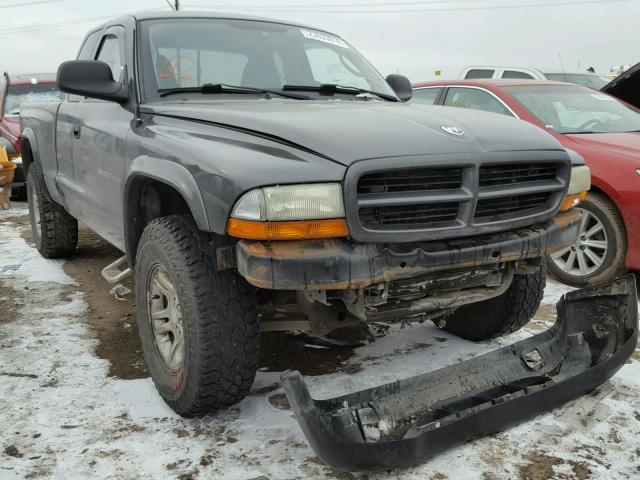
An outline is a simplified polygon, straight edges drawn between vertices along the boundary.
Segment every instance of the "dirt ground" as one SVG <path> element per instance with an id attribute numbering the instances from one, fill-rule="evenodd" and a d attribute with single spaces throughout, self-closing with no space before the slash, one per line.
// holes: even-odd
<path id="1" fill-rule="evenodd" d="M 132 419 L 126 411 L 108 428 L 114 442 L 134 439 L 166 442 L 165 432 L 174 432 L 176 440 L 191 439 L 192 445 L 174 461 L 167 461 L 164 471 L 171 478 L 217 478 L 268 479 L 280 476 L 261 473 L 261 462 L 273 462 L 281 465 L 279 472 L 290 472 L 286 478 L 315 477 L 350 479 L 396 478 L 396 474 L 381 475 L 351 474 L 329 470 L 313 454 L 294 467 L 292 462 L 309 448 L 286 426 L 293 420 L 284 396 L 278 388 L 276 373 L 294 367 L 307 376 L 317 378 L 316 385 L 337 378 L 350 387 L 357 385 L 349 376 L 362 368 L 388 370 L 379 374 L 381 381 L 394 374 L 411 375 L 416 359 L 435 358 L 457 340 L 434 329 L 422 338 L 414 338 L 413 332 L 395 333 L 404 336 L 394 342 L 381 331 L 372 332 L 377 340 L 364 348 L 346 347 L 318 348 L 308 336 L 279 333 L 262 334 L 260 370 L 267 379 L 254 385 L 252 396 L 265 399 L 267 406 L 254 412 L 255 405 L 231 409 L 212 424 L 186 421 L 152 413 L 153 418 Z M 602 472 L 611 472 L 611 478 L 640 478 L 640 389 L 609 382 L 591 394 L 575 401 L 565 410 L 559 409 L 542 418 L 462 447 L 458 452 L 435 460 L 424 471 L 398 472 L 398 478 L 456 479 L 463 478 L 540 480 L 605 478 Z M 101 278 L 100 271 L 122 254 L 86 228 L 81 228 L 79 249 L 74 259 L 63 264 L 64 272 L 76 281 L 77 286 L 60 288 L 56 294 L 62 305 L 74 303 L 80 294 L 87 305 L 82 321 L 88 325 L 93 348 L 91 353 L 106 362 L 108 378 L 145 382 L 148 376 L 136 330 L 136 307 L 132 295 L 120 301 L 109 293 L 110 285 Z M 0 327 L 19 321 L 21 308 L 38 302 L 38 285 L 15 288 L 0 278 Z M 273 453 L 266 456 L 246 438 L 246 422 L 260 424 L 261 409 L 271 408 L 286 415 L 268 427 L 276 430 L 274 436 L 262 438 L 259 426 L 256 434 Z M 124 447 L 107 449 L 103 445 L 92 461 L 91 472 L 103 460 L 120 467 L 130 453 Z M 555 308 L 550 300 L 543 304 L 528 328 L 530 333 L 546 329 L 555 318 Z M 1 446 L 6 458 L 23 459 L 26 446 L 14 436 L 14 440 Z M 27 244 L 31 242 L 27 217 L 22 215 L 2 219 L 13 224 Z M 0 380 L 5 377 L 42 380 L 41 374 L 6 370 L 0 364 Z M 40 388 L 55 388 L 62 382 L 54 373 L 63 366 L 54 365 Z M 215 446 L 196 454 L 205 431 L 219 439 L 204 442 Z M 242 474 L 234 475 L 219 465 L 234 461 L 244 469 Z M 54 470 L 50 467 L 30 470 L 32 477 L 48 477 Z M 456 478 L 454 463 L 469 462 L 469 469 Z M 14 340 L 4 340 L 0 332 L 0 350 L 13 347 Z M 59 427 L 71 433 L 80 425 L 66 424 Z M 461 352 L 455 360 L 466 359 L 478 353 Z M 623 459 L 624 471 L 615 473 L 617 459 Z M 640 363 L 640 351 L 636 350 L 629 363 Z M 499 347 L 498 342 L 488 342 L 482 349 L 488 350 Z M 124 470 L 115 478 L 133 478 Z M 145 406 L 155 412 L 160 406 Z M 31 441 L 38 442 L 39 430 Z M 529 434 L 538 440 L 525 440 Z M 227 472 L 221 477 L 212 472 Z M 57 454 L 52 451 L 47 454 L 56 458 Z M 4 461 L 0 450 L 0 467 Z"/>
<path id="2" fill-rule="evenodd" d="M 132 293 L 120 299 L 108 293 L 112 286 L 103 279 L 101 272 L 104 267 L 121 257 L 122 253 L 102 239 L 88 228 L 80 225 L 78 250 L 72 261 L 64 263 L 64 271 L 80 284 L 90 309 L 85 319 L 93 328 L 99 341 L 95 350 L 97 357 L 110 361 L 109 376 L 122 379 L 135 379 L 148 377 L 147 371 L 137 331 L 136 305 Z M 314 340 L 304 335 L 294 335 L 282 332 L 262 333 L 261 343 L 260 368 L 264 371 L 280 372 L 293 366 L 305 375 L 318 375 L 334 372 L 353 355 L 353 347 L 333 346 L 329 348 L 308 348 Z M 27 228 L 28 216 L 10 217 L 10 221 Z M 25 241 L 32 243 L 30 229 L 26 228 L 21 231 Z M 121 284 L 133 291 L 133 283 L 130 277 Z M 358 367 L 351 366 L 350 373 Z"/>

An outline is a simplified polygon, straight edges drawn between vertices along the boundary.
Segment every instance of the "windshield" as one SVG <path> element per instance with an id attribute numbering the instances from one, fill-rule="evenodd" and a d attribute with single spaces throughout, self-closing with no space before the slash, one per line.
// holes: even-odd
<path id="1" fill-rule="evenodd" d="M 25 85 L 9 85 L 5 102 L 4 111 L 4 115 L 9 116 L 19 116 L 21 104 L 25 102 L 55 102 L 63 100 L 64 94 L 58 90 L 55 84 L 27 84 Z"/>
<path id="2" fill-rule="evenodd" d="M 358 88 L 395 96 L 383 77 L 355 50 L 340 38 L 324 32 L 294 26 L 258 21 L 218 19 L 188 19 L 142 21 L 142 57 L 145 91 L 148 97 L 157 97 L 162 90 L 181 88 L 193 89 L 208 84 L 221 84 L 262 89 L 281 90 L 284 85 L 315 86 L 330 84 Z"/>
<path id="3" fill-rule="evenodd" d="M 606 77 L 592 74 L 550 73 L 544 73 L 547 80 L 557 81 L 576 84 L 586 86 L 594 89 L 599 90 L 605 86 L 611 81 Z"/>
<path id="4" fill-rule="evenodd" d="M 615 133 L 635 131 L 640 131 L 640 112 L 628 106 L 612 96 L 580 86 L 545 85 L 503 87 L 504 89 L 519 101 L 533 115 L 548 128 L 559 133 Z"/>

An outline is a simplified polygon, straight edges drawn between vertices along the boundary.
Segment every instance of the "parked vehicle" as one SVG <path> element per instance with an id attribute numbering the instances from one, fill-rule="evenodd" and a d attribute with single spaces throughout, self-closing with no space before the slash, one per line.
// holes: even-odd
<path id="1" fill-rule="evenodd" d="M 441 110 L 410 105 L 411 85 L 406 78 L 395 74 L 384 79 L 350 44 L 330 33 L 292 23 L 253 18 L 186 12 L 144 14 L 116 19 L 87 34 L 77 59 L 60 65 L 57 85 L 69 96 L 60 103 L 30 103 L 21 110 L 23 162 L 28 171 L 28 194 L 33 236 L 38 249 L 47 258 L 71 257 L 77 247 L 78 220 L 123 251 L 134 274 L 139 331 L 149 371 L 160 394 L 175 411 L 186 416 L 201 415 L 233 404 L 247 395 L 257 370 L 260 330 L 309 330 L 322 334 L 363 321 L 434 320 L 442 329 L 476 341 L 516 331 L 528 322 L 538 307 L 545 283 L 544 255 L 569 247 L 577 238 L 583 215 L 575 207 L 589 187 L 589 167 L 545 131 L 514 118 L 469 110 Z M 446 380 L 450 387 L 436 389 L 442 396 L 455 383 L 464 397 L 494 386 L 496 392 L 523 386 L 516 398 L 546 390 L 547 373 L 580 383 L 580 387 L 563 387 L 549 407 L 581 393 L 586 385 L 603 382 L 625 358 L 628 347 L 614 355 L 636 332 L 628 314 L 626 327 L 611 333 L 617 337 L 592 355 L 588 343 L 567 340 L 582 331 L 582 323 L 561 328 L 509 350 L 511 361 L 483 363 L 484 377 Z M 389 455 L 414 441 L 362 438 L 365 409 L 354 400 L 324 401 L 323 405 L 340 410 L 333 418 L 333 446 L 350 453 L 349 445 L 384 450 L 392 465 L 418 461 L 424 453 L 411 447 L 406 455 Z M 635 289 L 626 284 L 566 301 L 577 304 L 624 296 L 616 305 L 579 318 L 592 332 L 592 318 L 618 326 L 616 316 L 635 306 Z M 298 409 L 301 401 L 311 400 L 299 377 L 282 380 L 304 431 L 310 429 L 312 410 Z M 382 388 L 419 401 L 425 391 L 409 386 Z M 575 367 L 561 370 L 565 347 L 580 350 L 569 355 Z M 460 399 L 454 405 L 472 407 L 464 416 L 479 414 L 475 401 Z M 561 321 L 574 322 L 574 308 Z"/>
<path id="2" fill-rule="evenodd" d="M 14 181 L 12 188 L 12 197 L 17 200 L 26 200 L 25 172 L 22 167 L 22 162 L 20 152 L 20 126 L 19 121 L 20 105 L 26 101 L 36 101 L 40 102 L 51 101 L 59 101 L 63 98 L 55 83 L 55 74 L 39 74 L 9 75 L 6 71 L 0 81 L 0 145 L 5 145 L 10 160 L 17 164 Z"/>
<path id="3" fill-rule="evenodd" d="M 588 87 L 599 90 L 609 83 L 610 79 L 606 76 L 588 72 L 574 72 L 548 68 L 544 70 L 528 67 L 506 66 L 472 66 L 464 69 L 461 74 L 460 79 L 475 80 L 487 79 L 538 80 L 547 80 L 579 84 Z"/>
<path id="4" fill-rule="evenodd" d="M 578 152 L 584 158 L 591 170 L 592 186 L 590 193 L 580 207 L 585 213 L 580 237 L 572 246 L 551 255 L 548 265 L 553 274 L 565 283 L 576 286 L 584 286 L 608 280 L 628 270 L 640 270 L 640 177 L 640 110 L 604 92 L 596 92 L 583 86 L 543 81 L 504 80 L 500 81 L 447 81 L 419 83 L 415 85 L 413 102 L 452 106 L 489 111 L 523 119 L 552 134 L 568 149 Z M 628 91 L 628 101 L 638 101 L 637 90 L 615 83 L 621 96 Z"/>

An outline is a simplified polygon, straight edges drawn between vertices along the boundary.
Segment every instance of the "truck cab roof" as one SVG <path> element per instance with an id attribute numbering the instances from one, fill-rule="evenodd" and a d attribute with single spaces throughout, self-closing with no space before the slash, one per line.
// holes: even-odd
<path id="1" fill-rule="evenodd" d="M 274 23 L 299 27 L 306 28 L 318 31 L 327 31 L 323 29 L 296 22 L 275 19 L 273 18 L 240 14 L 235 14 L 224 12 L 183 11 L 166 12 L 160 11 L 144 11 L 120 17 L 109 21 L 101 25 L 98 29 L 94 29 L 94 31 L 119 22 L 124 18 L 132 18 L 137 21 L 164 19 L 189 18 L 239 20 Z"/>

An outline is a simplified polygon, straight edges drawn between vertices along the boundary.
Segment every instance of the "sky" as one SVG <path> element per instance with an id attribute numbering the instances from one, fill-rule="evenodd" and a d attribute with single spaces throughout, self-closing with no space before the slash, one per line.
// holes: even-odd
<path id="1" fill-rule="evenodd" d="M 183 10 L 227 11 L 300 22 L 336 33 L 357 48 L 384 74 L 401 73 L 416 81 L 433 79 L 436 70 L 441 70 L 442 78 L 457 78 L 466 65 L 515 65 L 578 71 L 593 66 L 599 74 L 608 74 L 611 66 L 636 64 L 640 59 L 640 33 L 637 28 L 637 20 L 640 16 L 640 0 L 363 0 L 181 0 Z M 60 62 L 75 58 L 83 36 L 90 28 L 118 15 L 149 9 L 170 10 L 165 0 L 0 0 L 0 44 L 0 70 L 15 73 L 54 72 Z"/>

